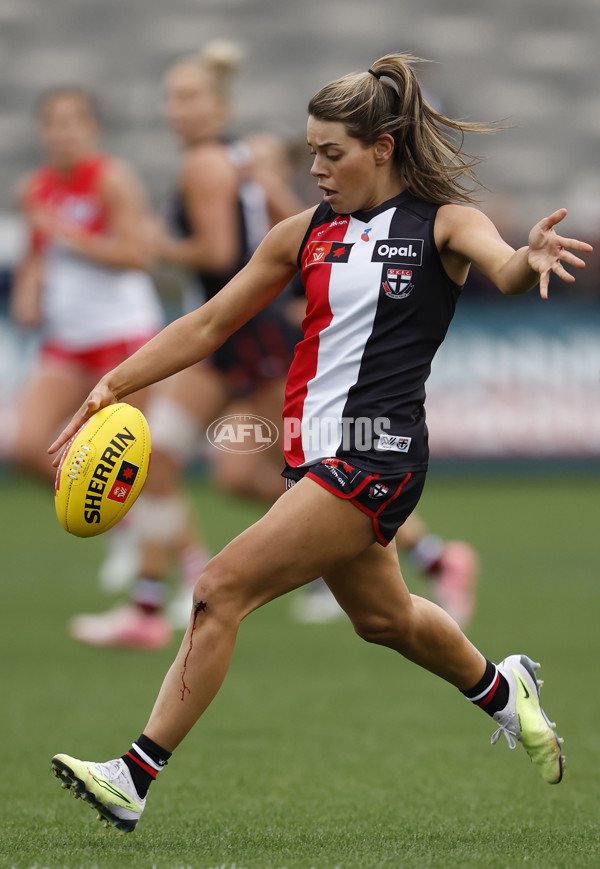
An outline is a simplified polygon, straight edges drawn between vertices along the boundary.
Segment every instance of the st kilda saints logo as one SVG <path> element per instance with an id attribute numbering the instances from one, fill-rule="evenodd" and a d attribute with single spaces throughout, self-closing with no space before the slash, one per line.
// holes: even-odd
<path id="1" fill-rule="evenodd" d="M 378 499 L 386 497 L 390 489 L 382 483 L 377 483 L 369 487 L 368 493 L 369 499 Z"/>
<path id="2" fill-rule="evenodd" d="M 415 285 L 412 282 L 412 270 L 396 268 L 386 268 L 383 273 L 382 287 L 386 295 L 392 299 L 399 300 L 407 298 L 410 294 Z"/>

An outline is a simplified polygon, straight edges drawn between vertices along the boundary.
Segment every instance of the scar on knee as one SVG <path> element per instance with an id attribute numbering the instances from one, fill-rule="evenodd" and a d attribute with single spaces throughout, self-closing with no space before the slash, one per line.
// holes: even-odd
<path id="1" fill-rule="evenodd" d="M 195 601 L 193 607 L 193 618 L 190 631 L 189 647 L 184 660 L 183 668 L 181 672 L 181 679 L 182 683 L 181 694 L 181 701 L 183 702 L 186 692 L 189 694 L 191 693 L 190 689 L 185 681 L 185 676 L 187 668 L 188 659 L 193 647 L 193 636 L 196 625 L 196 621 L 198 614 L 207 610 L 209 602 L 200 600 L 201 601 Z"/>

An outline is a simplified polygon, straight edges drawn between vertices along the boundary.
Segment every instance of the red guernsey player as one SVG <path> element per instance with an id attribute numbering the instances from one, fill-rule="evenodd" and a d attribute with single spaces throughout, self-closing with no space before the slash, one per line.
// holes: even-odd
<path id="1" fill-rule="evenodd" d="M 29 247 L 17 268 L 12 297 L 12 315 L 21 328 L 43 328 L 43 341 L 39 359 L 21 396 L 13 459 L 27 470 L 48 480 L 55 476 L 46 453 L 46 442 L 80 403 L 94 382 L 155 334 L 164 320 L 155 287 L 146 270 L 150 263 L 145 236 L 147 209 L 145 194 L 129 165 L 99 150 L 99 130 L 93 97 L 74 86 L 48 92 L 40 101 L 38 113 L 39 135 L 48 160 L 19 183 L 19 204 L 30 234 Z M 138 405 L 143 395 L 129 400 Z"/>

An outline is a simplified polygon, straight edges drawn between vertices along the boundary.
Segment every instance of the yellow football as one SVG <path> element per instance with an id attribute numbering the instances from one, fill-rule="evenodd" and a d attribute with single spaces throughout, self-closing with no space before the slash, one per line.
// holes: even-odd
<path id="1" fill-rule="evenodd" d="M 101 409 L 82 426 L 65 446 L 57 472 L 55 486 L 55 507 L 59 521 L 68 532 L 79 537 L 91 537 L 107 531 L 123 518 L 138 497 L 147 477 L 151 452 L 151 439 L 147 422 L 141 411 L 126 403 L 117 403 Z"/>

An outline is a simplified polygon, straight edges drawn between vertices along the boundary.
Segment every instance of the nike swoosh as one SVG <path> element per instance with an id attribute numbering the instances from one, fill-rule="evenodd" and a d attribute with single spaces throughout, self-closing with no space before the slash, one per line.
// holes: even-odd
<path id="1" fill-rule="evenodd" d="M 133 801 L 124 792 L 110 784 L 107 780 L 99 778 L 89 770 L 88 771 L 95 782 L 101 787 L 108 791 L 108 792 L 122 801 L 127 803 L 129 808 L 130 808 L 134 811 L 141 811 L 140 807 Z"/>
<path id="2" fill-rule="evenodd" d="M 519 681 L 523 689 L 525 699 L 527 699 L 530 697 L 530 693 L 527 688 L 526 684 L 524 682 L 521 677 L 519 677 Z"/>

